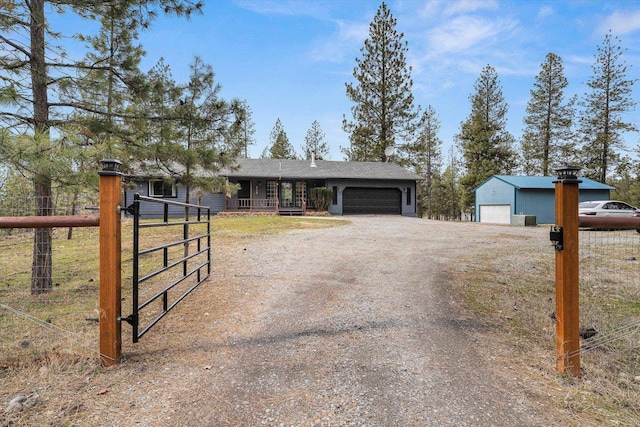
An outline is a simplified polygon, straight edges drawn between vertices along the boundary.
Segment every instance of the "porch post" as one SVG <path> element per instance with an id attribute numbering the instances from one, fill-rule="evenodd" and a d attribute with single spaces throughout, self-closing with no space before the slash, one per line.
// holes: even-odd
<path id="1" fill-rule="evenodd" d="M 254 187 L 253 180 L 250 180 L 250 212 L 254 211 L 253 210 L 253 197 Z"/>

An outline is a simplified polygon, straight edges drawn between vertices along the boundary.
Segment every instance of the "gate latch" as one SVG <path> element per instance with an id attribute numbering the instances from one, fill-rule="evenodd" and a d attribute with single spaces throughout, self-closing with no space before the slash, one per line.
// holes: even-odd
<path id="1" fill-rule="evenodd" d="M 550 239 L 552 243 L 552 244 L 556 250 L 562 250 L 563 248 L 563 228 L 560 226 L 556 225 L 552 225 L 551 227 L 550 234 Z"/>

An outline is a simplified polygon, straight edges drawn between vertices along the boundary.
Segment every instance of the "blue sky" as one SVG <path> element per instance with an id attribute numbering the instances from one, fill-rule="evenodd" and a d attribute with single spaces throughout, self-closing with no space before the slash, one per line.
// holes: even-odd
<path id="1" fill-rule="evenodd" d="M 380 2 L 360 0 L 261 0 L 208 1 L 201 16 L 194 16 L 189 20 L 161 17 L 139 39 L 148 53 L 142 65 L 146 71 L 162 56 L 170 66 L 177 82 L 185 82 L 188 77 L 188 65 L 196 54 L 212 66 L 225 98 L 246 99 L 253 112 L 257 144 L 250 149 L 250 157 L 258 157 L 269 141 L 269 135 L 277 119 L 281 120 L 289 139 L 298 152 L 313 121 L 318 120 L 330 146 L 332 160 L 343 160 L 340 147 L 349 145 L 348 135 L 341 130 L 342 114 L 350 114 L 351 103 L 346 96 L 344 83 L 353 81 L 352 72 Z M 386 3 L 397 21 L 397 29 L 408 43 L 408 63 L 413 69 L 415 104 L 434 106 L 442 123 L 440 136 L 445 154 L 454 143 L 454 137 L 470 110 L 469 97 L 483 67 L 489 63 L 497 70 L 509 108 L 508 129 L 517 139 L 521 135 L 524 112 L 534 80 L 547 53 L 552 52 L 562 57 L 569 84 L 566 95 L 583 94 L 587 91 L 586 83 L 591 76 L 596 50 L 609 30 L 621 39 L 626 51 L 622 58 L 630 65 L 627 78 L 640 79 L 640 1 L 525 1 L 472 0 L 460 1 L 430 0 L 391 0 Z M 636 149 L 638 135 L 628 135 L 627 140 L 630 149 Z M 640 127 L 638 112 L 624 117 Z M 632 95 L 640 102 L 640 86 L 638 82 Z"/>

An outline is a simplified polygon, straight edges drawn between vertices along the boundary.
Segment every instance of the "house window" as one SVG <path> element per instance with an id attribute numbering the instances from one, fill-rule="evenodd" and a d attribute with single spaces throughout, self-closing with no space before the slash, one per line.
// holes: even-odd
<path id="1" fill-rule="evenodd" d="M 269 199 L 275 199 L 276 197 L 276 181 L 267 181 L 266 184 L 266 198 Z"/>
<path id="2" fill-rule="evenodd" d="M 305 181 L 298 181 L 294 184 L 296 185 L 295 199 L 295 206 L 297 207 L 301 207 L 304 200 L 305 202 L 307 198 L 306 183 Z"/>
<path id="3" fill-rule="evenodd" d="M 407 206 L 411 205 L 411 187 L 406 187 L 406 204 Z"/>
<path id="4" fill-rule="evenodd" d="M 292 181 L 282 181 L 280 189 L 280 205 L 283 207 L 292 207 L 294 203 L 294 187 Z"/>
<path id="5" fill-rule="evenodd" d="M 337 186 L 333 186 L 332 189 L 333 196 L 332 199 L 332 203 L 333 205 L 337 205 L 338 204 L 338 200 L 337 196 L 338 194 L 338 190 Z"/>
<path id="6" fill-rule="evenodd" d="M 149 197 L 177 197 L 177 192 L 175 183 L 162 180 L 149 180 Z"/>

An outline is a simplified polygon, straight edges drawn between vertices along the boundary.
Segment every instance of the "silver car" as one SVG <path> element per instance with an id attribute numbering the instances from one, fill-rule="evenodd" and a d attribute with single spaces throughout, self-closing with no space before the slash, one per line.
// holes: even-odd
<path id="1" fill-rule="evenodd" d="M 587 201 L 579 203 L 579 215 L 613 216 L 634 216 L 634 212 L 638 209 L 624 202 L 609 200 L 604 201 Z"/>

